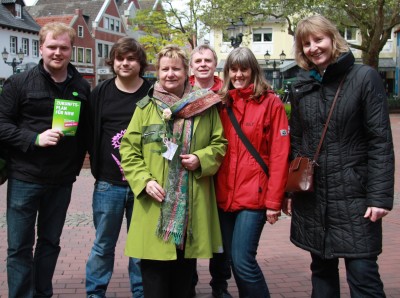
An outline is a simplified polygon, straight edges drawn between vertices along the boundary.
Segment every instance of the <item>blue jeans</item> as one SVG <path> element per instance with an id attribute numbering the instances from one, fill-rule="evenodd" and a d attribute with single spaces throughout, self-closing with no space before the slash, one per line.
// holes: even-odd
<path id="1" fill-rule="evenodd" d="M 60 250 L 60 239 L 71 197 L 72 184 L 64 185 L 45 185 L 26 182 L 15 179 L 9 179 L 7 193 L 7 235 L 8 239 L 7 262 L 7 269 L 9 296 L 13 298 L 49 297 L 53 296 L 52 280 Z M 37 239 L 34 254 L 33 249 L 35 241 L 35 227 L 37 219 Z"/>
<path id="2" fill-rule="evenodd" d="M 350 290 L 351 297 L 369 297 L 382 298 L 386 297 L 383 289 L 383 285 L 378 270 L 377 257 L 373 257 L 371 258 L 344 258 L 346 270 L 347 280 Z M 324 298 L 328 297 L 331 298 L 340 297 L 340 288 L 339 271 L 338 266 L 339 262 L 339 258 L 329 259 L 323 259 L 316 255 L 311 253 L 312 261 L 310 268 L 312 272 L 312 284 L 313 288 L 312 293 L 312 298 Z"/>
<path id="3" fill-rule="evenodd" d="M 242 298 L 246 297 L 251 298 L 255 297 L 260 298 L 266 298 L 270 296 L 268 287 L 261 269 L 256 259 L 257 250 L 262 231 L 266 221 L 266 210 L 243 210 L 236 212 L 226 212 L 219 210 L 220 223 L 224 247 L 228 260 L 231 260 L 232 270 L 239 292 L 239 296 Z"/>
<path id="4" fill-rule="evenodd" d="M 97 297 L 106 297 L 106 291 L 113 272 L 115 256 L 115 249 L 123 221 L 124 213 L 127 221 L 127 229 L 129 230 L 133 209 L 134 197 L 132 192 L 128 186 L 124 186 L 114 185 L 104 181 L 96 181 L 93 196 L 93 215 L 94 225 L 96 229 L 96 238 L 87 262 L 86 269 L 86 291 L 88 296 Z M 128 268 L 132 297 L 137 298 L 143 297 L 143 292 L 142 279 L 140 269 L 140 259 L 130 258 Z"/>

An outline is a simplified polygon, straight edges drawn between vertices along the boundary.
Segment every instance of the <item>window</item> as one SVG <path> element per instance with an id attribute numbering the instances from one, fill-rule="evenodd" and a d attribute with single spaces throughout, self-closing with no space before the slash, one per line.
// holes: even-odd
<path id="1" fill-rule="evenodd" d="M 29 39 L 25 38 L 22 38 L 22 50 L 25 56 L 29 56 Z"/>
<path id="2" fill-rule="evenodd" d="M 15 5 L 15 9 L 16 17 L 18 18 L 22 18 L 22 7 L 21 5 L 16 3 Z"/>
<path id="3" fill-rule="evenodd" d="M 10 36 L 10 54 L 16 54 L 17 52 L 17 37 L 15 36 Z"/>
<path id="4" fill-rule="evenodd" d="M 108 17 L 104 17 L 104 19 L 103 23 L 104 23 L 103 27 L 108 30 L 118 32 L 120 32 L 121 23 L 120 22 L 118 19 L 116 19 Z"/>
<path id="5" fill-rule="evenodd" d="M 357 32 L 356 28 L 345 28 L 344 30 L 340 30 L 341 35 L 346 39 L 344 40 L 356 40 L 356 30 Z"/>
<path id="6" fill-rule="evenodd" d="M 97 48 L 98 55 L 96 56 L 102 58 L 103 56 L 103 45 L 102 43 L 98 43 Z"/>
<path id="7" fill-rule="evenodd" d="M 120 32 L 120 21 L 116 20 L 115 23 L 115 30 L 116 32 Z"/>
<path id="8" fill-rule="evenodd" d="M 73 46 L 72 53 L 71 52 L 71 57 L 70 61 L 72 62 L 76 62 L 76 48 L 77 47 Z"/>
<path id="9" fill-rule="evenodd" d="M 37 40 L 32 40 L 32 56 L 35 57 L 39 57 L 39 41 Z"/>
<path id="10" fill-rule="evenodd" d="M 253 33 L 253 42 L 255 43 L 259 43 L 272 42 L 272 29 L 263 29 L 259 30 L 254 30 Z"/>
<path id="11" fill-rule="evenodd" d="M 78 26 L 78 37 L 83 38 L 84 37 L 84 33 L 83 26 Z"/>
<path id="12" fill-rule="evenodd" d="M 86 48 L 86 54 L 85 52 L 86 59 L 86 63 L 87 63 L 91 64 L 92 62 L 92 49 L 88 48 Z"/>
<path id="13" fill-rule="evenodd" d="M 77 52 L 77 62 L 79 63 L 83 63 L 84 61 L 84 49 L 80 47 L 78 47 Z"/>

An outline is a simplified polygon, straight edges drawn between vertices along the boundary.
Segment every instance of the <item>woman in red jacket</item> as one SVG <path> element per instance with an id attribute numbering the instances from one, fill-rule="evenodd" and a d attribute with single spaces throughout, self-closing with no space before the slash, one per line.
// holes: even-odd
<path id="1" fill-rule="evenodd" d="M 290 143 L 288 132 L 288 122 L 284 107 L 280 99 L 274 93 L 266 81 L 254 55 L 248 48 L 236 48 L 228 56 L 224 69 L 224 84 L 221 90 L 224 106 L 220 114 L 226 137 L 228 141 L 228 150 L 216 178 L 217 182 L 217 196 L 224 247 L 228 257 L 232 263 L 232 269 L 239 291 L 240 297 L 270 297 L 268 287 L 262 272 L 256 260 L 257 249 L 262 230 L 266 220 L 271 224 L 275 223 L 280 215 L 281 203 L 283 199 L 288 169 L 288 158 Z M 249 151 L 238 134 L 228 113 L 230 107 L 244 134 L 258 153 L 264 165 L 261 166 Z"/>

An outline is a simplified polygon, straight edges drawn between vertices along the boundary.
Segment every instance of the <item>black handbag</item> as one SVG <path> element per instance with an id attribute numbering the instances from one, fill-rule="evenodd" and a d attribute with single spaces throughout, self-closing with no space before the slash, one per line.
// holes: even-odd
<path id="1" fill-rule="evenodd" d="M 259 164 L 267 176 L 268 177 L 269 177 L 269 173 L 268 168 L 264 161 L 261 157 L 257 151 L 245 135 L 242 130 L 233 112 L 231 107 L 226 107 L 228 114 L 229 117 L 239 137 L 247 149 L 250 153 L 256 160 Z"/>

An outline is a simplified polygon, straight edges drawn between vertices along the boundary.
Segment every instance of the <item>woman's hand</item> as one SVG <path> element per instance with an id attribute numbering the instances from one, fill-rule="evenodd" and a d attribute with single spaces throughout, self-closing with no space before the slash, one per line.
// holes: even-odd
<path id="1" fill-rule="evenodd" d="M 182 159 L 181 162 L 183 167 L 188 170 L 193 171 L 197 169 L 200 165 L 200 163 L 199 159 L 196 155 L 192 154 L 184 154 L 180 155 L 181 159 Z"/>
<path id="2" fill-rule="evenodd" d="M 152 180 L 148 182 L 145 189 L 148 194 L 149 195 L 158 202 L 162 202 L 164 200 L 165 196 L 166 195 L 164 190 L 156 181 Z"/>
<path id="3" fill-rule="evenodd" d="M 279 210 L 277 210 L 267 209 L 266 213 L 267 217 L 267 220 L 271 225 L 278 221 L 279 216 L 281 215 L 281 211 Z"/>
<path id="4" fill-rule="evenodd" d="M 375 222 L 380 219 L 387 215 L 389 212 L 389 210 L 383 208 L 373 207 L 368 207 L 364 216 L 364 218 L 368 218 L 373 222 Z"/>

